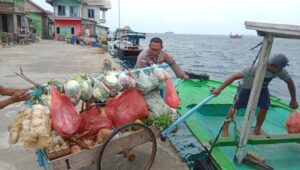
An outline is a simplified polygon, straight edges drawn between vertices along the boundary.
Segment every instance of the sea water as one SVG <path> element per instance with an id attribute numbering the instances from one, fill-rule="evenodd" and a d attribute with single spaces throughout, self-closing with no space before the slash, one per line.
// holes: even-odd
<path id="1" fill-rule="evenodd" d="M 244 36 L 240 39 L 230 39 L 228 35 L 205 35 L 161 34 L 147 34 L 146 39 L 141 41 L 141 45 L 146 48 L 149 44 L 150 39 L 153 37 L 160 37 L 163 41 L 164 50 L 168 51 L 182 68 L 187 71 L 199 74 L 204 73 L 209 74 L 211 79 L 223 81 L 229 76 L 235 72 L 240 70 L 248 66 L 251 66 L 259 51 L 260 46 L 253 50 L 249 50 L 264 40 L 263 37 L 253 36 Z M 290 61 L 288 66 L 286 68 L 296 84 L 297 99 L 300 100 L 300 40 L 284 39 L 275 38 L 273 44 L 271 54 L 278 53 L 284 53 Z M 172 142 L 180 155 L 187 163 L 191 167 L 193 166 L 193 162 L 200 154 L 203 149 L 199 143 L 189 131 L 185 125 L 181 125 L 177 133 L 169 134 L 169 138 Z M 290 95 L 286 83 L 277 78 L 269 84 L 270 94 L 287 102 L 290 102 Z"/>

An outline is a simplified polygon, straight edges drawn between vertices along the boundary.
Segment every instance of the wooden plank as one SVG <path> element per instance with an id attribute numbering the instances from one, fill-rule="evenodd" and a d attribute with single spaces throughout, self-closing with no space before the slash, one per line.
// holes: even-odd
<path id="1" fill-rule="evenodd" d="M 79 169 L 93 164 L 96 163 L 102 144 L 94 146 L 88 150 L 83 150 L 77 153 L 71 154 L 48 162 L 49 166 L 49 169 L 57 170 L 74 169 Z M 104 157 L 108 155 L 109 154 L 116 154 L 128 148 L 131 148 L 145 143 L 149 141 L 149 135 L 144 130 L 140 130 L 127 135 L 116 138 L 111 141 L 109 145 L 107 145 L 106 151 Z M 151 128 L 154 133 L 156 138 L 160 137 L 160 132 L 157 128 L 151 127 Z M 70 165 L 68 168 L 68 164 Z"/>
<path id="2" fill-rule="evenodd" d="M 218 139 L 218 140 L 215 144 L 215 146 L 237 146 L 238 142 L 237 141 L 234 137 L 222 137 Z M 214 141 L 214 139 L 213 139 L 208 142 L 212 145 Z"/>
<path id="3" fill-rule="evenodd" d="M 256 22 L 246 21 L 245 24 L 246 28 L 249 29 L 257 30 L 258 31 L 258 35 L 263 36 L 266 34 L 271 34 L 275 37 L 286 38 L 291 38 L 300 39 L 300 26 L 296 25 L 278 24 L 270 23 L 266 23 Z"/>
<path id="4" fill-rule="evenodd" d="M 285 143 L 289 143 L 300 142 L 300 134 L 282 134 L 280 135 L 264 135 L 250 136 L 248 140 L 247 144 L 253 145 L 270 144 Z M 237 142 L 234 137 L 221 137 L 217 142 L 215 146 L 236 146 L 237 144 Z M 212 144 L 213 143 L 213 139 L 209 142 Z"/>
<path id="5" fill-rule="evenodd" d="M 286 143 L 300 142 L 300 134 L 288 134 L 284 135 L 285 134 L 281 135 L 272 135 L 264 136 L 266 135 L 251 136 L 248 142 L 248 143 L 253 145 L 266 144 Z"/>

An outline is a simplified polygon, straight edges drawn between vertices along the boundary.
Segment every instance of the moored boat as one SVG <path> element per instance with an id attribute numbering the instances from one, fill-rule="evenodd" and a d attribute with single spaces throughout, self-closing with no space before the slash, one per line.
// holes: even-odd
<path id="1" fill-rule="evenodd" d="M 140 39 L 145 39 L 146 33 L 136 32 L 131 30 L 128 26 L 121 29 L 117 29 L 115 32 L 115 36 L 114 37 L 115 41 L 114 42 L 114 46 L 117 51 L 116 55 L 122 60 L 123 60 L 130 66 L 128 67 L 132 67 L 135 65 L 137 58 L 137 57 L 142 50 L 141 46 L 140 45 Z"/>
<path id="2" fill-rule="evenodd" d="M 298 169 L 300 157 L 299 153 L 300 149 L 300 144 L 296 143 L 288 143 L 291 142 L 300 141 L 300 135 L 294 134 L 288 134 L 285 128 L 285 121 L 288 119 L 290 111 L 288 104 L 278 99 L 271 97 L 271 106 L 269 110 L 265 121 L 262 127 L 263 135 L 257 136 L 251 134 L 248 140 L 248 144 L 245 149 L 245 153 L 255 152 L 256 154 L 265 159 L 265 165 L 278 169 Z M 188 118 L 185 122 L 187 126 L 194 136 L 206 147 L 211 148 L 212 144 L 225 120 L 227 112 L 232 105 L 236 91 L 237 86 L 233 85 L 230 85 L 218 96 L 209 101 L 208 103 L 200 108 Z M 209 157 L 215 166 L 219 169 L 224 169 L 228 170 L 235 169 L 255 169 L 255 167 L 244 163 L 240 164 L 234 161 L 239 135 L 245 114 L 245 109 L 243 109 L 238 112 L 236 119 L 236 130 L 233 122 L 229 127 L 231 137 L 220 137 L 213 149 L 211 154 Z M 181 107 L 178 109 L 180 114 L 186 113 L 192 107 L 200 101 L 201 101 L 211 94 L 210 90 L 219 86 L 222 82 L 214 80 L 188 80 L 190 81 L 185 81 L 176 88 L 182 103 Z M 283 142 L 280 144 L 277 142 Z"/>
<path id="3" fill-rule="evenodd" d="M 230 38 L 234 39 L 238 39 L 244 37 L 242 35 L 236 34 L 233 35 L 231 32 L 229 36 L 231 37 Z"/>
<path id="4" fill-rule="evenodd" d="M 187 126 L 194 136 L 206 149 L 207 158 L 212 162 L 217 169 L 289 169 L 299 169 L 300 165 L 300 157 L 299 153 L 300 149 L 300 133 L 289 134 L 286 129 L 286 122 L 290 115 L 291 109 L 287 103 L 271 96 L 271 104 L 264 122 L 262 126 L 262 135 L 254 135 L 252 127 L 255 122 L 253 119 L 257 113 L 256 105 L 260 91 L 266 68 L 264 67 L 268 60 L 271 50 L 273 39 L 277 37 L 284 38 L 291 38 L 300 39 L 300 26 L 251 22 L 245 22 L 246 28 L 257 30 L 258 35 L 265 37 L 259 55 L 259 59 L 257 63 L 257 68 L 247 108 L 239 110 L 229 128 L 230 137 L 220 137 L 219 135 L 227 115 L 228 110 L 232 106 L 237 89 L 237 85 L 230 85 L 218 96 L 214 98 L 193 113 L 185 122 Z M 220 86 L 223 83 L 215 80 L 206 80 L 193 79 L 180 83 L 176 88 L 179 94 L 182 104 L 178 110 L 181 116 L 200 102 L 206 99 L 211 94 L 211 90 Z"/>

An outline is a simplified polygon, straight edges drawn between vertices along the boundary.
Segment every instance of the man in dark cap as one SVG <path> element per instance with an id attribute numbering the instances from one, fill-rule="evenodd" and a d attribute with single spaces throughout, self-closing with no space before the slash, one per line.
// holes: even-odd
<path id="1" fill-rule="evenodd" d="M 296 91 L 294 82 L 285 68 L 288 64 L 289 60 L 287 58 L 284 54 L 274 54 L 268 62 L 266 72 L 261 91 L 258 103 L 259 111 L 256 122 L 256 125 L 254 130 L 254 134 L 259 135 L 261 134 L 260 130 L 263 123 L 265 119 L 267 111 L 268 111 L 270 103 L 270 96 L 268 86 L 272 79 L 278 77 L 286 83 L 291 96 L 290 107 L 294 109 L 298 108 L 298 105 L 296 97 Z M 242 79 L 240 83 L 241 83 L 239 87 L 241 88 L 234 105 L 229 111 L 227 115 L 227 118 L 231 119 L 236 111 L 241 108 L 246 108 L 249 98 L 255 74 L 256 67 L 255 65 L 253 69 L 249 68 L 251 67 L 246 68 L 241 71 L 235 73 L 225 80 L 224 83 L 217 88 L 213 90 L 213 94 L 219 95 L 224 88 L 231 84 L 234 80 Z M 226 122 L 223 129 L 222 134 L 224 137 L 229 135 L 228 131 L 229 123 L 231 122 Z"/>

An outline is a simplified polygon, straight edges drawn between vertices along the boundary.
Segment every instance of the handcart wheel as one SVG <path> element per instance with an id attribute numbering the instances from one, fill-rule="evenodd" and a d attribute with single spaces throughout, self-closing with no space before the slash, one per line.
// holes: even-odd
<path id="1" fill-rule="evenodd" d="M 157 147 L 156 138 L 153 132 L 148 126 L 141 123 L 129 123 L 118 128 L 113 131 L 104 141 L 102 145 L 100 150 L 99 155 L 97 162 L 97 170 L 112 170 L 114 169 L 119 170 L 128 170 L 126 169 L 135 170 L 149 170 L 154 162 Z M 133 129 L 141 129 L 137 131 L 133 131 Z"/>
<path id="2" fill-rule="evenodd" d="M 130 149 L 128 149 L 123 151 L 122 152 L 123 156 L 126 158 L 127 158 L 128 161 L 133 161 L 135 158 L 135 154 L 130 151 Z"/>

